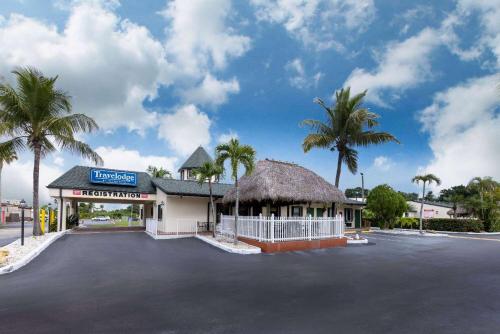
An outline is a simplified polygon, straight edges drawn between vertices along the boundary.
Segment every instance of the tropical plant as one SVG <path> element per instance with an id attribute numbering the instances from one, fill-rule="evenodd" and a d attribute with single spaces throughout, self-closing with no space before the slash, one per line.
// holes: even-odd
<path id="1" fill-rule="evenodd" d="M 63 150 L 67 150 L 89 159 L 98 164 L 102 164 L 102 159 L 89 145 L 75 138 L 75 134 L 79 132 L 88 133 L 98 129 L 96 122 L 91 118 L 83 114 L 72 114 L 69 94 L 55 87 L 57 76 L 52 78 L 46 77 L 36 69 L 28 67 L 14 70 L 17 82 L 17 87 L 13 87 L 9 84 L 0 84 L 0 120 L 4 131 L 11 139 L 0 145 L 0 152 L 3 154 L 9 150 L 18 151 L 28 149 L 34 153 L 33 180 L 33 209 L 34 213 L 33 235 L 41 235 L 38 212 L 39 206 L 39 178 L 40 160 L 58 147 Z"/>
<path id="2" fill-rule="evenodd" d="M 154 178 L 172 179 L 172 173 L 166 169 L 162 168 L 164 167 L 148 166 L 147 170 L 147 174 L 148 173 Z"/>
<path id="3" fill-rule="evenodd" d="M 204 183 L 208 183 L 210 202 L 211 211 L 213 219 L 214 224 L 213 229 L 213 237 L 215 238 L 216 215 L 214 203 L 213 198 L 212 183 L 214 179 L 216 180 L 222 175 L 224 170 L 222 166 L 213 162 L 204 162 L 203 165 L 193 170 L 194 175 L 201 187 Z"/>
<path id="4" fill-rule="evenodd" d="M 2 195 L 2 184 L 1 179 L 2 175 L 2 171 L 5 164 L 9 164 L 15 160 L 17 160 L 17 155 L 13 148 L 11 146 L 10 148 L 6 148 L 4 151 L 0 151 L 0 205 L 1 203 Z M 1 212 L 1 206 L 0 207 L 0 214 Z"/>
<path id="5" fill-rule="evenodd" d="M 421 203 L 420 213 L 419 224 L 420 233 L 423 233 L 422 221 L 423 219 L 423 207 L 425 198 L 425 194 L 426 184 L 430 184 L 430 183 L 434 182 L 438 185 L 441 185 L 441 181 L 438 177 L 433 174 L 428 174 L 424 175 L 419 175 L 415 176 L 412 180 L 413 183 L 417 183 L 418 185 L 421 181 L 423 184 Z"/>
<path id="6" fill-rule="evenodd" d="M 231 174 L 231 176 L 235 183 L 236 198 L 235 203 L 235 219 L 234 242 L 236 245 L 237 241 L 237 230 L 239 211 L 239 198 L 238 175 L 238 170 L 241 163 L 245 170 L 245 175 L 251 174 L 254 168 L 256 151 L 249 145 L 241 145 L 238 139 L 233 138 L 227 143 L 219 144 L 216 148 L 216 152 L 217 156 L 216 161 L 217 165 L 223 166 L 225 161 L 229 159 L 229 163 Z"/>
<path id="7" fill-rule="evenodd" d="M 485 229 L 489 231 L 496 230 L 497 222 L 500 218 L 499 208 L 500 198 L 500 184 L 490 177 L 474 177 L 469 183 L 467 187 L 473 195 L 466 200 L 466 206 L 477 216 L 484 222 Z"/>
<path id="8" fill-rule="evenodd" d="M 404 197 L 389 186 L 385 184 L 376 187 L 371 190 L 367 198 L 367 204 L 366 209 L 373 213 L 373 218 L 380 228 L 384 229 L 393 226 L 408 208 L 408 206 Z"/>
<path id="9" fill-rule="evenodd" d="M 344 162 L 351 173 L 356 173 L 358 168 L 358 153 L 353 147 L 361 146 L 365 147 L 374 144 L 379 144 L 393 141 L 399 143 L 399 141 L 392 135 L 386 132 L 376 132 L 372 129 L 379 124 L 377 120 L 380 116 L 361 106 L 367 91 L 365 91 L 352 97 L 350 95 L 350 87 L 336 92 L 336 102 L 334 106 L 329 107 L 320 99 L 315 100 L 326 112 L 327 118 L 326 122 L 318 120 L 310 119 L 304 120 L 301 125 L 310 127 L 313 131 L 303 141 L 303 149 L 305 153 L 314 148 L 324 148 L 338 152 L 337 168 L 335 182 L 335 187 L 339 186 L 342 164 Z"/>

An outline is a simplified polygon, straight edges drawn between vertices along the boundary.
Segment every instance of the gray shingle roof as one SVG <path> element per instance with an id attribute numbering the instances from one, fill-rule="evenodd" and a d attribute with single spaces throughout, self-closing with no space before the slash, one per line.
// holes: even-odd
<path id="1" fill-rule="evenodd" d="M 213 160 L 210 156 L 202 146 L 199 146 L 192 154 L 184 163 L 180 168 L 179 171 L 183 169 L 189 169 L 201 167 L 205 162 L 213 162 Z"/>
<path id="2" fill-rule="evenodd" d="M 194 196 L 209 196 L 209 192 L 208 183 L 201 185 L 197 181 L 183 180 L 167 179 L 153 178 L 152 181 L 154 185 L 155 185 L 167 194 L 177 195 Z M 213 196 L 218 197 L 223 197 L 227 190 L 228 190 L 234 186 L 231 184 L 213 183 L 212 186 L 213 192 Z"/>
<path id="3" fill-rule="evenodd" d="M 156 190 L 151 181 L 150 175 L 145 172 L 137 172 L 137 186 L 122 186 L 90 183 L 89 178 L 89 174 L 92 167 L 82 166 L 75 166 L 47 186 L 47 188 L 77 189 L 90 190 L 109 190 L 113 191 L 136 192 L 154 194 Z"/>

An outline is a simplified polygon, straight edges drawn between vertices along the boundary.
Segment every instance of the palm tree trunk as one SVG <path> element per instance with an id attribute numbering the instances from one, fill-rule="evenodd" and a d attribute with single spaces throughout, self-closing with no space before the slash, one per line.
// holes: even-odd
<path id="1" fill-rule="evenodd" d="M 239 191 L 237 174 L 236 173 L 235 182 L 236 195 L 235 210 L 236 208 L 235 219 L 234 238 L 234 244 L 236 245 L 238 240 L 237 237 L 238 231 L 238 227 L 239 207 Z"/>
<path id="2" fill-rule="evenodd" d="M 33 236 L 37 236 L 42 234 L 41 231 L 38 212 L 39 208 L 39 173 L 41 150 L 41 145 L 38 143 L 34 143 L 34 156 L 33 179 Z"/>
<path id="3" fill-rule="evenodd" d="M 216 235 L 215 231 L 216 229 L 216 215 L 213 201 L 212 190 L 212 186 L 211 179 L 210 177 L 208 182 L 210 198 L 210 203 L 212 214 L 214 224 L 213 225 L 213 236 L 215 239 Z"/>
<path id="4" fill-rule="evenodd" d="M 342 164 L 343 154 L 339 151 L 338 155 L 337 168 L 335 182 L 335 187 L 339 188 L 339 183 L 340 179 L 341 171 Z"/>
<path id="5" fill-rule="evenodd" d="M 419 225 L 420 233 L 423 233 L 423 208 L 424 204 L 425 188 L 425 180 L 423 183 L 423 188 L 421 204 L 420 213 L 420 218 Z"/>

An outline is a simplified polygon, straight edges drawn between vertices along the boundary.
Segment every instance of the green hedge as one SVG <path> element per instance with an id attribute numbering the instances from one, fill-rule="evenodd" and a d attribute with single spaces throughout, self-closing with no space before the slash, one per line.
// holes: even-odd
<path id="1" fill-rule="evenodd" d="M 428 219 L 423 221 L 424 229 L 431 230 L 444 231 L 467 232 L 479 232 L 484 231 L 484 226 L 481 220 L 463 219 L 459 219 L 437 218 L 432 219 Z"/>

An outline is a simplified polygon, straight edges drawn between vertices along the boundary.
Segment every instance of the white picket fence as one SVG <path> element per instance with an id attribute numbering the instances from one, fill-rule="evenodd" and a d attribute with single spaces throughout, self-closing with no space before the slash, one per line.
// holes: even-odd
<path id="1" fill-rule="evenodd" d="M 238 236 L 254 239 L 259 241 L 270 242 L 301 240 L 309 240 L 320 239 L 344 236 L 345 226 L 342 216 L 332 217 L 274 217 L 274 215 L 267 217 L 261 215 L 259 216 L 238 216 Z M 220 223 L 217 227 L 217 233 L 224 237 L 230 238 L 234 238 L 235 217 L 231 216 L 221 215 Z"/>
<path id="2" fill-rule="evenodd" d="M 158 233 L 158 222 L 156 219 L 150 218 L 146 218 L 146 231 L 154 236 L 156 236 Z"/>

